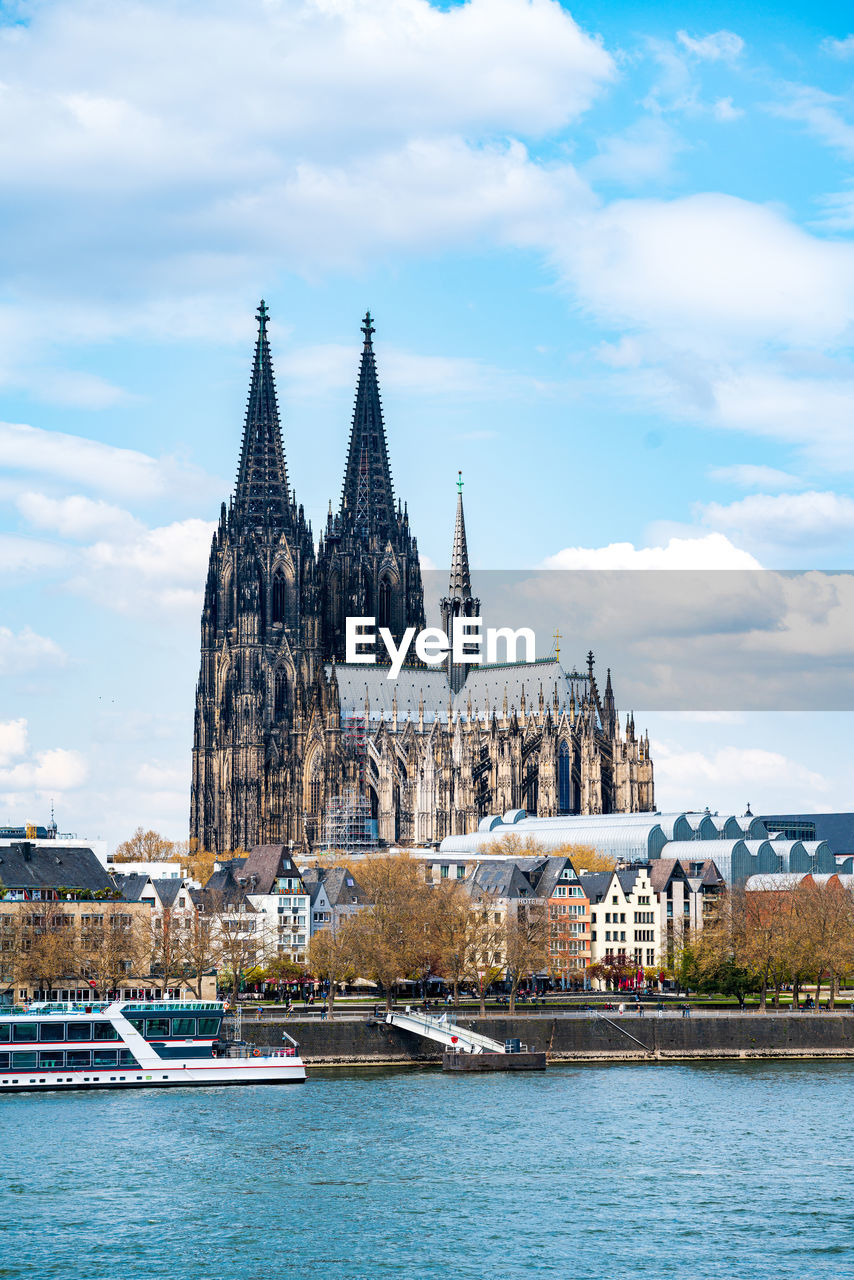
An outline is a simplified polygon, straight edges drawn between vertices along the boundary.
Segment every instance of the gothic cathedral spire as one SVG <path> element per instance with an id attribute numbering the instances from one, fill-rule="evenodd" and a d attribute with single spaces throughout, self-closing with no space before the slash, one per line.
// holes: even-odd
<path id="1" fill-rule="evenodd" d="M 459 470 L 457 485 L 458 493 L 449 588 L 449 594 L 452 599 L 467 599 L 471 597 L 471 583 L 469 567 L 462 493 L 463 486 L 462 473 Z"/>
<path id="2" fill-rule="evenodd" d="M 256 314 L 259 325 L 238 470 L 234 506 L 240 516 L 249 518 L 252 523 L 268 522 L 279 525 L 290 525 L 292 521 L 291 502 L 267 330 L 269 313 L 263 299 Z"/>
<path id="3" fill-rule="evenodd" d="M 457 617 L 470 618 L 478 617 L 480 613 L 480 601 L 472 596 L 465 526 L 462 491 L 463 485 L 461 470 L 458 474 L 457 486 L 458 492 L 448 597 L 440 601 L 442 629 L 451 640 L 454 621 Z M 466 664 L 454 664 L 449 650 L 447 665 L 448 677 L 453 691 L 458 692 L 465 680 L 468 668 Z"/>
<path id="4" fill-rule="evenodd" d="M 375 330 L 368 310 L 362 325 L 364 337 L 357 392 L 351 429 L 342 495 L 341 518 L 358 536 L 367 538 L 375 534 L 382 540 L 391 536 L 396 524 L 393 489 L 372 338 Z"/>

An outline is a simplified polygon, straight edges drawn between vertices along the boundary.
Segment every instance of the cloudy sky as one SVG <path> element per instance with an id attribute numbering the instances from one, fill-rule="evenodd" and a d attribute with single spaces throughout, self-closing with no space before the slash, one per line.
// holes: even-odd
<path id="1" fill-rule="evenodd" d="M 550 0 L 480 0 L 432 5 L 423 0 L 14 0 L 0 4 L 0 576 L 0 822 L 44 821 L 53 796 L 61 828 L 117 840 L 140 823 L 185 835 L 200 594 L 212 522 L 234 476 L 258 298 L 268 299 L 291 482 L 317 527 L 340 487 L 364 309 L 372 309 L 395 481 L 428 562 L 441 567 L 449 557 L 456 471 L 463 468 L 472 561 L 485 568 L 854 569 L 853 323 L 854 319 L 854 40 L 843 5 L 625 4 L 563 6 Z M 852 808 L 851 713 L 738 711 L 649 712 L 662 805 L 809 809 Z M 582 660 L 588 643 L 562 618 L 563 655 Z"/>

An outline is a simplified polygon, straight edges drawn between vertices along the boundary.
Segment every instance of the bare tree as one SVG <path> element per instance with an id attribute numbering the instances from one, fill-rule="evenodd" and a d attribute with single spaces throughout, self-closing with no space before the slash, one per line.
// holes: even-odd
<path id="1" fill-rule="evenodd" d="M 349 980 L 356 974 L 357 940 L 350 920 L 345 919 L 338 924 L 318 930 L 311 938 L 308 950 L 308 961 L 311 972 L 315 977 L 328 982 L 328 1013 L 331 1020 L 334 1015 L 334 1005 L 336 984 Z"/>
<path id="2" fill-rule="evenodd" d="M 507 976 L 510 982 L 509 1011 L 512 1017 L 515 1011 L 516 997 L 521 980 L 547 967 L 549 957 L 549 927 L 547 910 L 544 904 L 535 902 L 519 902 L 514 913 L 507 918 L 505 926 L 505 961 Z"/>

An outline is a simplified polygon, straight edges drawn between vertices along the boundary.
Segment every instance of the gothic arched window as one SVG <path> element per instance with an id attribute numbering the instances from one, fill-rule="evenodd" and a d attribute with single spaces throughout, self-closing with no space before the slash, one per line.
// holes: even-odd
<path id="1" fill-rule="evenodd" d="M 222 613 L 225 627 L 229 628 L 234 625 L 234 585 L 231 576 L 226 578 L 222 591 Z"/>
<path id="2" fill-rule="evenodd" d="M 379 587 L 378 613 L 377 618 L 378 622 L 378 626 L 383 627 L 391 628 L 392 622 L 392 603 L 391 586 L 387 578 L 383 577 L 380 582 Z"/>
<path id="3" fill-rule="evenodd" d="M 272 623 L 284 623 L 286 619 L 286 579 L 284 573 L 278 568 L 274 575 L 272 589 Z"/>
<path id="4" fill-rule="evenodd" d="M 570 764 L 570 751 L 567 743 L 564 739 L 560 744 L 558 752 L 558 803 L 559 811 L 564 814 L 571 812 L 571 787 Z"/>
<path id="5" fill-rule="evenodd" d="M 319 751 L 314 755 L 311 765 L 309 792 L 309 811 L 314 815 L 320 815 L 323 797 L 323 759 Z"/>
<path id="6" fill-rule="evenodd" d="M 278 722 L 285 718 L 287 707 L 288 697 L 287 674 L 283 669 L 278 669 L 275 676 L 274 697 L 274 717 Z"/>
<path id="7" fill-rule="evenodd" d="M 266 617 L 266 593 L 263 572 L 259 565 L 257 570 L 258 628 L 259 637 L 263 637 L 265 631 Z"/>

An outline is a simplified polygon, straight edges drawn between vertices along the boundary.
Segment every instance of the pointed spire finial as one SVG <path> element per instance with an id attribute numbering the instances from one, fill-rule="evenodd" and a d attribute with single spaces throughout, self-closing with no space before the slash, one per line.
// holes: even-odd
<path id="1" fill-rule="evenodd" d="M 267 329 L 269 314 L 266 304 L 262 298 L 256 313 L 258 328 L 235 494 L 235 505 L 239 511 L 257 521 L 271 520 L 281 523 L 291 523 L 290 495 Z"/>
<path id="2" fill-rule="evenodd" d="M 350 435 L 341 504 L 342 518 L 346 512 L 354 532 L 365 539 L 376 533 L 381 539 L 388 537 L 395 526 L 395 503 L 372 338 L 375 329 L 368 311 L 361 326 L 365 339 L 360 365 L 358 386 Z"/>
<path id="3" fill-rule="evenodd" d="M 463 504 L 462 490 L 463 484 L 461 471 L 459 471 L 457 485 L 458 493 L 449 588 L 449 599 L 471 599 L 472 595 Z"/>

